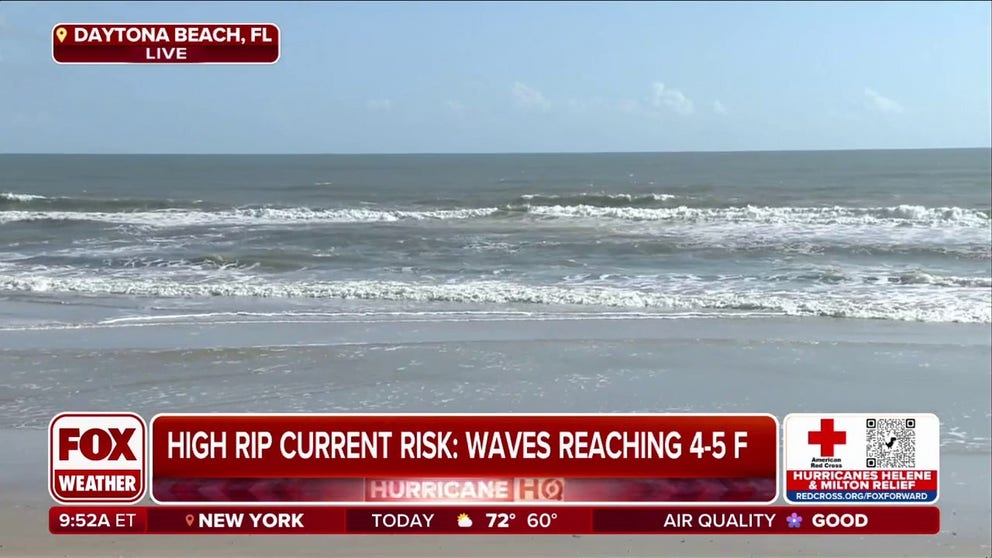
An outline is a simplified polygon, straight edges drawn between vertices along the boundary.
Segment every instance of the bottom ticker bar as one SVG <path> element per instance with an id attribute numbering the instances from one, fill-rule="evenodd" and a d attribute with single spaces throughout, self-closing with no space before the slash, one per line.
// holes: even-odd
<path id="1" fill-rule="evenodd" d="M 214 534 L 677 534 L 797 535 L 848 534 L 935 534 L 939 531 L 940 513 L 936 506 L 835 507 L 831 506 L 718 506 L 621 508 L 599 507 L 515 507 L 449 506 L 445 505 L 401 508 L 257 506 L 92 506 L 55 506 L 50 509 L 49 529 L 52 534 L 174 534 L 181 535 Z"/>

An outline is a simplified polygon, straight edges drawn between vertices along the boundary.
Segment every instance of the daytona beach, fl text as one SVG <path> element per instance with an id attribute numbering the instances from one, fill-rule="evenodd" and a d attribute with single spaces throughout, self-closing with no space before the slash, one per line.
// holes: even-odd
<path id="1" fill-rule="evenodd" d="M 273 63 L 279 58 L 280 31 L 275 24 L 58 24 L 52 28 L 53 59 L 59 63 Z"/>

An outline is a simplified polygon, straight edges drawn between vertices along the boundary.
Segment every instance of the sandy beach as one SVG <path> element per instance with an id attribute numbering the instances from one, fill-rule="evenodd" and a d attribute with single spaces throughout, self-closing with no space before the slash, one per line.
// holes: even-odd
<path id="1" fill-rule="evenodd" d="M 373 556 L 711 556 L 732 555 L 779 556 L 981 556 L 990 553 L 989 347 L 988 326 L 821 319 L 804 321 L 800 330 L 791 319 L 519 319 L 436 318 L 338 319 L 289 324 L 260 319 L 197 321 L 182 318 L 75 328 L 0 331 L 4 388 L 0 442 L 9 450 L 0 457 L 0 490 L 5 502 L 0 523 L 0 554 L 11 556 Z M 133 410 L 147 417 L 162 411 L 425 412 L 771 412 L 780 417 L 792 411 L 936 412 L 942 421 L 942 533 L 931 537 L 659 537 L 655 536 L 509 537 L 57 537 L 47 534 L 46 513 L 51 503 L 45 489 L 45 424 L 59 410 Z"/>

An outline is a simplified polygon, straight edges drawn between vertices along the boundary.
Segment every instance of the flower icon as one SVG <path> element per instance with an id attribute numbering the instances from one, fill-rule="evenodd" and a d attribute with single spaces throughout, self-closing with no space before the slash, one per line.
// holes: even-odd
<path id="1" fill-rule="evenodd" d="M 796 529 L 800 528 L 803 520 L 803 517 L 794 512 L 791 515 L 786 517 L 787 524 L 790 529 L 796 528 Z"/>

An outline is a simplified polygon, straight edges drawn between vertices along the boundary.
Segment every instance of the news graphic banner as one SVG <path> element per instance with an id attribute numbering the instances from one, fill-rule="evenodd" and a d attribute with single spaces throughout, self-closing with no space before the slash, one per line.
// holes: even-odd
<path id="1" fill-rule="evenodd" d="M 140 534 L 160 535 L 369 534 L 485 535 L 516 534 L 539 535 L 626 534 L 711 535 L 886 535 L 937 534 L 940 529 L 940 510 L 934 506 L 714 506 L 658 507 L 526 506 L 511 507 L 439 506 L 396 507 L 237 506 L 215 507 L 192 506 L 84 507 L 79 506 L 51 507 L 49 515 L 49 532 L 57 535 L 100 534 L 117 535 Z"/>
<path id="2" fill-rule="evenodd" d="M 924 413 L 910 414 L 849 414 L 790 414 L 784 418 L 784 467 L 786 500 L 793 503 L 821 504 L 931 504 L 937 501 L 940 451 L 940 425 L 937 415 Z"/>
<path id="3" fill-rule="evenodd" d="M 54 534 L 734 534 L 933 534 L 940 531 L 940 511 L 933 505 L 876 505 L 895 493 L 936 492 L 939 425 L 933 415 L 789 415 L 786 425 L 786 479 L 793 506 L 770 505 L 777 498 L 778 424 L 772 415 L 436 415 L 162 414 L 147 423 L 138 414 L 81 412 L 57 414 L 49 428 L 49 491 L 60 505 L 50 508 L 49 531 Z M 837 491 L 884 495 L 859 499 L 874 506 L 844 504 L 845 496 L 804 498 L 801 493 L 833 494 Z M 134 506 L 149 490 L 157 506 Z M 858 475 L 858 485 L 834 483 Z M 926 504 L 926 498 L 906 498 L 907 503 Z"/>
<path id="4" fill-rule="evenodd" d="M 49 427 L 49 493 L 59 503 L 133 503 L 143 499 L 146 489 L 146 425 L 141 417 L 133 413 L 62 413 L 53 418 Z"/>
<path id="5" fill-rule="evenodd" d="M 52 58 L 58 64 L 273 64 L 279 60 L 281 34 L 277 25 L 270 23 L 191 23 L 185 24 L 59 23 L 52 28 Z"/>
<path id="6" fill-rule="evenodd" d="M 777 498 L 778 424 L 772 415 L 400 415 L 161 414 L 150 421 L 149 460 L 151 496 L 156 503 L 336 503 L 340 504 L 485 503 L 613 504 L 703 502 L 769 504 Z"/>

